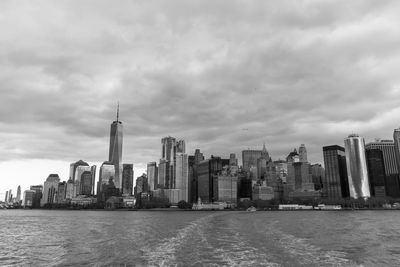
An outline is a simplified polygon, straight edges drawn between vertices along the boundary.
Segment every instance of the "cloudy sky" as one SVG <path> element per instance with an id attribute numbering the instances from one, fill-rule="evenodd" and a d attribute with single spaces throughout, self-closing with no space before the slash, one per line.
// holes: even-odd
<path id="1" fill-rule="evenodd" d="M 116 105 L 120 102 L 120 117 L 124 124 L 123 162 L 135 164 L 135 176 L 140 175 L 149 161 L 158 161 L 160 154 L 160 138 L 170 135 L 186 140 L 188 153 L 199 147 L 207 156 L 214 155 L 226 156 L 233 151 L 239 155 L 244 148 L 261 148 L 264 141 L 273 159 L 282 158 L 302 143 L 306 144 L 311 163 L 322 163 L 322 145 L 343 144 L 343 138 L 354 131 L 369 141 L 376 137 L 391 138 L 393 129 L 400 126 L 400 1 L 394 1 L 138 1 L 50 1 L 0 1 L 0 192 L 22 185 L 23 190 L 34 184 L 41 184 L 50 173 L 58 173 L 63 181 L 68 178 L 69 163 L 82 159 L 94 165 L 107 160 L 110 124 L 115 119 Z"/>

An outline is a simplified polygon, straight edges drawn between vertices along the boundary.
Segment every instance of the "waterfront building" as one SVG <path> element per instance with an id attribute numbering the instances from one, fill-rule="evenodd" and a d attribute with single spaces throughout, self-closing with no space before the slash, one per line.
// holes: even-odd
<path id="1" fill-rule="evenodd" d="M 350 196 L 346 161 L 345 150 L 343 147 L 336 145 L 329 146 L 323 146 L 323 152 L 325 171 L 325 178 L 323 181 L 324 190 L 323 188 L 324 196 L 330 199 L 337 199 L 346 198 Z"/>
<path id="2" fill-rule="evenodd" d="M 238 196 L 239 200 L 248 199 L 249 201 L 252 197 L 252 180 L 248 177 L 247 173 L 243 171 L 239 171 L 238 174 L 238 184 L 239 182 L 238 189 Z"/>
<path id="3" fill-rule="evenodd" d="M 366 149 L 366 156 L 369 178 L 371 195 L 377 197 L 386 197 L 385 180 L 386 175 L 385 173 L 385 169 L 383 155 L 382 151 L 379 149 Z"/>
<path id="4" fill-rule="evenodd" d="M 82 182 L 84 172 L 86 177 L 87 176 L 89 175 L 90 180 L 92 179 L 91 168 L 86 162 L 87 165 L 81 165 L 77 166 L 75 170 L 74 185 L 75 187 L 74 196 L 76 196 L 84 194 L 82 191 Z M 89 196 L 91 192 L 91 186 L 89 190 L 90 191 L 86 190 L 86 193 L 89 192 Z M 91 180 L 89 183 L 90 187 L 91 185 Z"/>
<path id="5" fill-rule="evenodd" d="M 64 180 L 64 182 L 59 182 L 58 185 L 57 199 L 56 203 L 64 203 L 66 200 L 66 194 L 67 184 Z"/>
<path id="6" fill-rule="evenodd" d="M 17 189 L 16 202 L 20 204 L 21 200 L 21 186 L 19 185 Z"/>
<path id="7" fill-rule="evenodd" d="M 400 191 L 399 172 L 396 159 L 396 149 L 395 144 L 393 140 L 384 140 L 376 139 L 376 140 L 365 145 L 366 151 L 373 149 L 378 149 L 382 151 L 385 174 L 386 191 L 386 195 L 391 197 L 396 198 L 400 197 Z"/>
<path id="8" fill-rule="evenodd" d="M 81 195 L 90 196 L 92 191 L 93 186 L 92 185 L 92 172 L 90 171 L 84 171 L 81 176 L 80 182 L 79 195 Z"/>
<path id="9" fill-rule="evenodd" d="M 65 196 L 66 200 L 70 200 L 75 197 L 75 193 L 74 195 L 75 190 L 74 183 L 72 179 L 71 178 L 67 181 L 66 188 L 66 192 Z"/>
<path id="10" fill-rule="evenodd" d="M 368 170 L 367 167 L 365 151 L 364 143 L 364 139 L 356 134 L 351 134 L 344 141 L 345 145 L 346 161 L 350 195 L 351 197 L 356 199 L 361 197 L 364 198 L 368 198 L 371 196 L 369 186 Z"/>
<path id="11" fill-rule="evenodd" d="M 258 183 L 253 186 L 252 191 L 252 199 L 255 200 L 270 200 L 274 198 L 275 196 L 273 187 L 269 186 L 267 186 L 265 182 L 261 183 Z"/>
<path id="12" fill-rule="evenodd" d="M 257 179 L 265 179 L 266 174 L 267 170 L 267 159 L 262 157 L 257 160 Z"/>
<path id="13" fill-rule="evenodd" d="M 110 179 L 113 180 L 114 187 L 115 186 L 114 182 L 115 174 L 115 166 L 112 162 L 104 161 L 100 168 L 99 179 L 97 187 L 97 192 L 98 196 L 100 194 L 102 189 L 102 185 L 106 185 L 109 183 Z"/>
<path id="14" fill-rule="evenodd" d="M 216 179 L 217 179 L 216 188 L 213 190 L 216 191 L 215 196 L 216 200 L 220 202 L 233 203 L 237 203 L 238 192 L 237 188 L 238 188 L 238 166 L 224 166 L 222 170 L 218 173 Z"/>
<path id="15" fill-rule="evenodd" d="M 177 145 L 176 138 L 169 136 L 161 139 L 162 148 L 161 153 L 161 157 L 159 167 L 160 175 L 164 179 L 162 179 L 164 183 L 162 184 L 163 188 L 174 188 L 175 180 L 175 164 Z M 181 144 L 180 150 L 183 149 Z"/>
<path id="16" fill-rule="evenodd" d="M 92 179 L 91 183 L 92 187 L 91 190 L 91 194 L 89 195 L 95 195 L 95 191 L 96 177 L 97 166 L 96 165 L 92 165 L 94 166 L 91 166 L 91 173 Z"/>
<path id="17" fill-rule="evenodd" d="M 36 192 L 33 190 L 25 190 L 23 195 L 23 199 L 22 206 L 25 208 L 31 208 L 33 206 L 34 198 Z"/>
<path id="18" fill-rule="evenodd" d="M 159 164 L 158 173 L 158 183 L 156 186 L 156 188 L 165 189 L 169 188 L 170 180 L 170 176 L 171 174 L 170 169 L 171 165 L 170 165 L 169 161 L 168 161 L 161 159 Z"/>
<path id="19" fill-rule="evenodd" d="M 187 202 L 189 201 L 189 172 L 188 155 L 184 153 L 176 153 L 176 176 L 175 189 L 176 189 L 180 190 L 179 201 L 183 200 Z"/>
<path id="20" fill-rule="evenodd" d="M 211 158 L 207 160 L 201 161 L 198 166 L 197 173 L 198 171 L 198 195 L 201 199 L 202 202 L 213 202 L 217 200 L 214 196 L 214 178 L 218 172 L 222 170 L 223 166 L 229 166 L 229 159 L 222 159 L 218 157 L 211 156 Z"/>
<path id="21" fill-rule="evenodd" d="M 89 164 L 88 163 L 83 161 L 84 160 L 77 160 L 79 161 L 70 164 L 70 168 L 69 177 L 73 181 L 75 182 L 76 176 L 77 178 L 76 173 L 76 169 L 80 166 L 89 166 Z"/>
<path id="22" fill-rule="evenodd" d="M 307 152 L 306 148 L 304 144 L 301 144 L 300 148 L 299 146 L 299 153 L 298 151 L 299 157 L 299 161 L 302 162 L 308 162 L 307 157 Z"/>
<path id="23" fill-rule="evenodd" d="M 123 164 L 122 186 L 122 194 L 126 196 L 132 196 L 133 190 L 133 181 L 134 177 L 133 164 Z"/>
<path id="24" fill-rule="evenodd" d="M 123 133 L 123 126 L 121 121 L 119 121 L 119 106 L 118 104 L 117 112 L 117 116 L 116 121 L 113 121 L 110 128 L 110 133 L 109 156 L 109 162 L 114 165 L 114 183 L 116 188 L 121 189 L 122 187 L 122 155 Z"/>
<path id="25" fill-rule="evenodd" d="M 321 164 L 313 164 L 312 166 L 311 164 L 312 176 L 312 183 L 314 183 L 315 190 L 322 190 L 323 186 L 323 182 L 325 179 L 325 170 L 322 166 Z"/>
<path id="26" fill-rule="evenodd" d="M 141 193 L 147 193 L 148 191 L 148 181 L 147 176 L 146 174 L 142 174 L 141 176 L 136 179 L 136 184 L 134 190 L 134 194 L 137 198 Z"/>
<path id="27" fill-rule="evenodd" d="M 32 206 L 34 208 L 38 208 L 40 207 L 40 203 L 42 198 L 43 190 L 43 185 L 32 185 L 31 187 L 30 185 L 30 190 L 34 190 L 35 192 L 34 198 Z"/>
<path id="28" fill-rule="evenodd" d="M 189 162 L 189 179 L 190 183 L 189 187 L 191 192 L 189 198 L 191 203 L 195 203 L 198 199 L 198 166 L 200 162 L 204 160 L 204 155 L 200 151 L 200 149 L 196 149 L 195 152 L 194 156 L 189 156 L 188 160 Z"/>
<path id="29" fill-rule="evenodd" d="M 13 194 L 12 196 L 12 191 L 13 190 L 9 189 L 8 194 L 8 198 L 7 202 L 11 203 L 12 202 Z"/>
<path id="30" fill-rule="evenodd" d="M 58 185 L 60 181 L 58 174 L 50 174 L 44 183 L 43 192 L 43 194 L 40 205 L 43 206 L 46 204 L 50 204 L 57 203 L 57 199 Z"/>
<path id="31" fill-rule="evenodd" d="M 158 185 L 158 172 L 157 163 L 155 162 L 151 162 L 147 164 L 147 174 L 149 186 L 149 190 L 151 191 L 155 190 L 157 185 Z"/>
<path id="32" fill-rule="evenodd" d="M 287 169 L 288 163 L 284 160 L 279 160 L 272 162 L 274 163 L 276 167 L 276 171 L 278 176 L 282 181 L 284 183 L 288 182 L 287 181 Z"/>
<path id="33" fill-rule="evenodd" d="M 6 191 L 5 196 L 5 201 L 7 204 L 8 200 L 8 191 Z"/>
<path id="34" fill-rule="evenodd" d="M 395 148 L 395 153 L 397 165 L 398 172 L 400 172 L 400 126 L 399 128 L 394 130 L 393 135 L 394 144 Z"/>

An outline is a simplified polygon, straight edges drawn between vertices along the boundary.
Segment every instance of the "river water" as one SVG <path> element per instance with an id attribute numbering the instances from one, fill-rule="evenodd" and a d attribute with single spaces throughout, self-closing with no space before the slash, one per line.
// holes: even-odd
<path id="1" fill-rule="evenodd" d="M 400 266 L 400 211 L 309 211 L 225 212 L 157 211 L 82 211 L 38 210 L 0 210 L 0 266 L 7 266 L 189 266 Z"/>

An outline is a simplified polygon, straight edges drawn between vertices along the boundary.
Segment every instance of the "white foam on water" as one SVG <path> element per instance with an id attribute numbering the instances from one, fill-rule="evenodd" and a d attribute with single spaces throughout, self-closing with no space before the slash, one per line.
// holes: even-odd
<path id="1" fill-rule="evenodd" d="M 286 253 L 293 257 L 295 261 L 302 265 L 308 266 L 312 265 L 313 266 L 362 266 L 357 264 L 351 260 L 346 258 L 347 253 L 333 250 L 325 251 L 321 248 L 316 246 L 309 243 L 307 239 L 303 238 L 296 237 L 290 234 L 281 231 L 273 226 L 267 234 L 268 238 L 270 238 L 270 235 L 275 236 L 275 243 L 282 247 Z"/>
<path id="2" fill-rule="evenodd" d="M 170 238 L 167 238 L 162 241 L 156 247 L 151 247 L 143 248 L 144 253 L 144 257 L 147 262 L 146 266 L 178 266 L 176 258 L 176 253 L 178 248 L 182 247 L 187 240 L 195 233 L 199 235 L 202 239 L 202 241 L 206 242 L 205 236 L 202 232 L 202 227 L 216 214 L 212 214 L 196 220 L 190 223 L 185 227 L 179 230 L 176 235 Z"/>

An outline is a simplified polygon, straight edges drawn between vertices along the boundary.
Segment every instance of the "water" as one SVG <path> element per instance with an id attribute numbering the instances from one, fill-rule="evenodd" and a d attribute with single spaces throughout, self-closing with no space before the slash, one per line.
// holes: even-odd
<path id="1" fill-rule="evenodd" d="M 179 211 L 74 211 L 18 210 L 0 210 L 0 265 L 31 266 L 400 266 L 400 211 L 298 211 L 276 212 L 201 212 Z"/>

